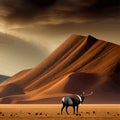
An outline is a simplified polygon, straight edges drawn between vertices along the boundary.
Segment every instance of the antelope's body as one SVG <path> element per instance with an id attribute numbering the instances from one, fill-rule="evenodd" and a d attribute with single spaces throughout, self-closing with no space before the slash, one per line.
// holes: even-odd
<path id="1" fill-rule="evenodd" d="M 75 95 L 79 98 L 77 99 L 67 96 L 63 97 L 62 100 L 63 107 L 61 109 L 61 115 L 64 108 L 66 108 L 67 115 L 68 114 L 69 114 L 67 110 L 69 106 L 72 106 L 73 108 L 73 114 L 75 114 L 75 108 L 76 106 L 77 115 L 78 113 L 79 104 L 82 104 L 84 100 L 85 97 L 90 95 L 94 92 L 92 92 L 88 95 L 84 96 L 84 92 L 80 95 Z"/>

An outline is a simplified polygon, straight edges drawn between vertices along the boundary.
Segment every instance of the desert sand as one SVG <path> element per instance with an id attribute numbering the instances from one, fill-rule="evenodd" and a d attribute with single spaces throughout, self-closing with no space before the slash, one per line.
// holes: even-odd
<path id="1" fill-rule="evenodd" d="M 0 104 L 7 104 L 9 103 L 14 104 L 33 104 L 31 103 L 39 104 L 43 103 L 48 104 L 50 103 L 55 104 L 61 104 L 61 97 L 66 95 L 81 94 L 84 90 L 87 95 L 90 91 L 94 91 L 94 94 L 86 99 L 85 98 L 85 103 L 93 104 L 103 103 L 112 104 L 116 104 L 116 103 L 120 104 L 120 50 L 120 46 L 118 45 L 94 38 L 95 37 L 89 36 L 72 35 L 46 58 L 39 64 L 33 68 L 27 70 L 23 70 L 7 80 L 1 83 L 0 84 Z"/>
<path id="2" fill-rule="evenodd" d="M 60 111 L 62 105 L 60 104 L 25 104 L 2 104 L 4 105 L 0 105 L 0 120 L 22 120 L 20 119 L 27 120 L 48 120 L 46 119 L 51 120 L 119 120 L 120 118 L 120 105 L 110 104 L 93 104 L 86 104 L 80 105 L 79 110 L 79 114 L 77 115 L 73 115 L 73 110 L 70 106 L 69 109 L 69 114 L 68 116 L 65 112 L 65 110 L 61 116 Z"/>

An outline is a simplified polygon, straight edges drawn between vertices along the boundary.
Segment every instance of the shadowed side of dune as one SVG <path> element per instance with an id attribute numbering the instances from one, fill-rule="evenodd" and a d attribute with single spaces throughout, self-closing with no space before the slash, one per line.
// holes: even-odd
<path id="1" fill-rule="evenodd" d="M 16 84 L 12 83 L 8 84 L 7 85 L 2 87 L 1 85 L 0 91 L 1 89 L 0 93 L 0 97 L 8 96 L 13 95 L 23 94 L 24 92 L 22 89 L 22 87 Z"/>

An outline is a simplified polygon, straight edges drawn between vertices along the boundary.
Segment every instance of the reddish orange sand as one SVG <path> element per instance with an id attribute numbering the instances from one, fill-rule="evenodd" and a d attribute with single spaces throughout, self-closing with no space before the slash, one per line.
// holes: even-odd
<path id="1" fill-rule="evenodd" d="M 0 103 L 22 103 L 26 104 L 37 103 L 61 103 L 61 97 L 65 95 L 80 94 L 83 90 L 87 93 L 94 90 L 94 94 L 86 99 L 85 103 L 120 103 L 120 50 L 120 46 L 118 45 L 107 42 L 94 38 L 91 36 L 86 36 L 88 37 L 77 35 L 72 35 L 52 53 L 38 65 L 31 69 L 22 71 L 18 73 L 9 79 L 2 83 L 0 83 Z"/>
<path id="2" fill-rule="evenodd" d="M 94 104 L 88 104 L 80 105 L 79 112 L 79 114 L 78 115 L 74 115 L 72 114 L 73 110 L 71 107 L 68 110 L 70 115 L 67 115 L 64 110 L 63 115 L 60 114 L 60 110 L 62 105 L 60 104 L 28 104 L 30 105 L 23 104 L 19 104 L 13 105 L 15 104 L 8 105 L 8 104 L 6 105 L 0 105 L 0 120 L 22 120 L 20 119 L 27 120 L 34 120 L 32 119 L 39 120 L 47 120 L 45 119 L 52 120 L 119 120 L 120 118 L 120 105 L 110 104 L 106 105 L 100 104 L 102 105 Z"/>

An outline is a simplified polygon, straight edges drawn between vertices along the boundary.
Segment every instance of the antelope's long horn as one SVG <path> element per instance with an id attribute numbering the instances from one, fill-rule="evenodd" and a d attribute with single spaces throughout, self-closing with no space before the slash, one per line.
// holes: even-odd
<path id="1" fill-rule="evenodd" d="M 89 96 L 93 94 L 93 91 L 90 91 L 92 92 L 86 95 L 85 94 L 85 98 L 87 96 Z"/>

